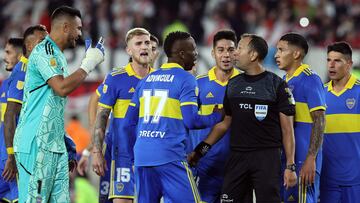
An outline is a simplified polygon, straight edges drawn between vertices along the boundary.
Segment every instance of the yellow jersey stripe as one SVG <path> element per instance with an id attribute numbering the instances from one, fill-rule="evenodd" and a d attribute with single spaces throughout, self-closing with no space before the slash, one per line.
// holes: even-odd
<path id="1" fill-rule="evenodd" d="M 173 99 L 174 98 L 170 98 L 166 99 L 165 103 L 160 115 L 162 117 L 164 117 L 176 119 L 183 119 L 181 112 L 179 100 Z M 157 109 L 158 109 L 161 97 L 157 97 L 151 96 L 150 99 L 150 110 L 149 114 L 150 116 L 154 116 Z M 140 100 L 140 104 L 139 117 L 144 117 L 144 97 L 141 97 Z"/>
<path id="2" fill-rule="evenodd" d="M 22 100 L 20 100 L 12 98 L 8 98 L 7 101 L 9 102 L 13 102 L 21 104 L 23 103 Z"/>
<path id="3" fill-rule="evenodd" d="M 296 110 L 295 118 L 295 122 L 301 122 L 308 123 L 312 123 L 313 121 L 311 117 L 309 108 L 308 107 L 307 103 L 300 102 L 296 102 L 295 110 Z"/>
<path id="4" fill-rule="evenodd" d="M 215 106 L 215 104 L 210 104 L 208 105 L 201 105 L 200 108 L 200 114 L 202 115 L 206 115 L 204 116 L 212 114 Z M 218 104 L 218 108 L 221 108 L 219 109 L 223 108 L 223 104 Z"/>
<path id="5" fill-rule="evenodd" d="M 180 104 L 180 106 L 191 105 L 199 106 L 198 105 L 196 102 L 184 102 Z"/>
<path id="6" fill-rule="evenodd" d="M 117 99 L 113 109 L 113 114 L 114 118 L 124 118 L 128 109 L 128 107 L 130 103 L 131 100 L 127 99 Z"/>
<path id="7" fill-rule="evenodd" d="M 6 103 L 1 103 L 1 122 L 4 122 L 4 116 L 6 111 L 7 105 Z"/>
<path id="8" fill-rule="evenodd" d="M 98 96 L 100 97 L 101 95 L 98 90 L 97 88 L 96 91 L 95 91 Z"/>
<path id="9" fill-rule="evenodd" d="M 358 114 L 330 114 L 326 116 L 325 134 L 326 133 L 359 133 L 360 131 L 360 115 Z"/>
<path id="10" fill-rule="evenodd" d="M 134 199 L 134 196 L 119 195 L 109 195 L 109 199 L 120 198 L 130 199 Z"/>
<path id="11" fill-rule="evenodd" d="M 109 197 L 114 195 L 114 184 L 115 168 L 115 160 L 112 160 L 111 162 L 110 181 L 110 186 Z"/>

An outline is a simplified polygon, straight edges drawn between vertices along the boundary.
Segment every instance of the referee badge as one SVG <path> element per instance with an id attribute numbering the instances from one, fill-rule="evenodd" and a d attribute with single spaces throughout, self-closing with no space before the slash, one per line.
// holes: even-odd
<path id="1" fill-rule="evenodd" d="M 24 86 L 24 82 L 19 80 L 20 81 L 17 81 L 16 87 L 18 90 L 22 90 Z"/>
<path id="2" fill-rule="evenodd" d="M 355 106 L 356 102 L 355 98 L 350 98 L 346 99 L 346 106 L 350 109 L 351 109 Z"/>
<path id="3" fill-rule="evenodd" d="M 267 115 L 268 109 L 268 105 L 257 105 L 256 103 L 254 113 L 256 118 L 258 118 L 256 119 L 260 121 L 264 120 Z"/>

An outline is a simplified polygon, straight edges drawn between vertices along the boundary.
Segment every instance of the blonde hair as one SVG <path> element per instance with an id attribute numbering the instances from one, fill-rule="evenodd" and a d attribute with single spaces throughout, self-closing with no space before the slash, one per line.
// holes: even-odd
<path id="1" fill-rule="evenodd" d="M 142 28 L 134 28 L 130 30 L 126 33 L 125 41 L 127 45 L 129 41 L 135 36 L 144 35 L 148 35 L 150 38 L 150 34 L 146 29 Z"/>

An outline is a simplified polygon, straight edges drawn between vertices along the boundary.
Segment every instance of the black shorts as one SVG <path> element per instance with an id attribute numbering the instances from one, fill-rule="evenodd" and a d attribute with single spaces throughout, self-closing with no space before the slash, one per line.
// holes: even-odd
<path id="1" fill-rule="evenodd" d="M 224 181 L 222 189 L 221 201 L 226 202 L 253 203 L 253 190 L 255 190 L 256 202 L 280 203 L 280 184 L 281 172 L 280 149 L 276 148 L 270 148 L 247 152 L 243 152 L 231 151 L 230 156 L 226 165 Z"/>

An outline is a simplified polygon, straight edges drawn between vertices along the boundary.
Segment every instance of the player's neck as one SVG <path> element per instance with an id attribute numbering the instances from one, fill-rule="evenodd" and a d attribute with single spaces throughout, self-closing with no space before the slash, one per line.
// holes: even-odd
<path id="1" fill-rule="evenodd" d="M 65 46 L 66 43 L 64 42 L 64 38 L 57 34 L 56 34 L 55 30 L 53 33 L 52 31 L 49 35 L 51 39 L 52 39 L 62 52 L 63 52 L 66 47 Z"/>
<path id="2" fill-rule="evenodd" d="M 265 70 L 262 66 L 260 62 L 256 62 L 258 63 L 254 63 L 248 66 L 252 66 L 253 67 L 248 67 L 248 69 L 243 71 L 245 72 L 244 73 L 247 75 L 257 75 L 263 73 Z"/>
<path id="3" fill-rule="evenodd" d="M 216 66 L 215 71 L 216 79 L 222 82 L 227 82 L 229 80 L 233 73 L 233 68 L 229 70 L 223 70 L 217 67 Z"/>
<path id="4" fill-rule="evenodd" d="M 301 61 L 299 62 L 294 62 L 286 71 L 286 77 L 288 78 L 292 77 L 294 73 L 295 73 L 298 68 L 300 68 L 301 64 L 302 64 Z"/>
<path id="5" fill-rule="evenodd" d="M 149 64 L 140 64 L 134 61 L 131 64 L 131 66 L 136 74 L 141 77 L 143 78 L 144 77 L 149 74 L 150 69 Z"/>
<path id="6" fill-rule="evenodd" d="M 345 87 L 351 76 L 351 74 L 349 74 L 347 75 L 342 78 L 338 80 L 332 80 L 332 87 L 335 92 L 339 92 L 343 90 Z"/>

